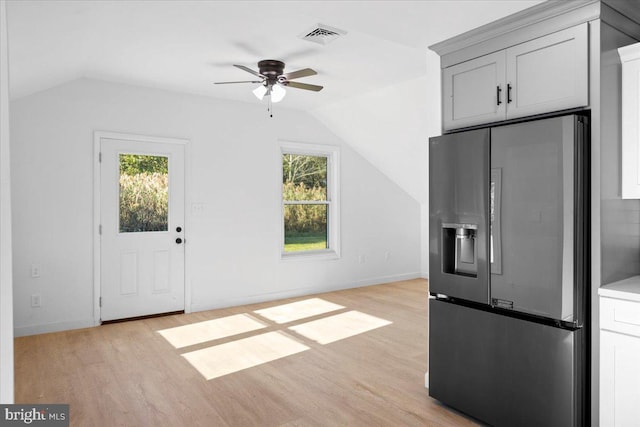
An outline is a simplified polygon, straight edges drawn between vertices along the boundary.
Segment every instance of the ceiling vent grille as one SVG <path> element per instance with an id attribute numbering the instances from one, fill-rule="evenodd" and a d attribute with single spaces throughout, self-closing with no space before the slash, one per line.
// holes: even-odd
<path id="1" fill-rule="evenodd" d="M 325 45 L 333 41 L 341 36 L 346 34 L 346 31 L 341 30 L 321 24 L 319 24 L 310 30 L 304 33 L 299 37 L 305 40 Z"/>

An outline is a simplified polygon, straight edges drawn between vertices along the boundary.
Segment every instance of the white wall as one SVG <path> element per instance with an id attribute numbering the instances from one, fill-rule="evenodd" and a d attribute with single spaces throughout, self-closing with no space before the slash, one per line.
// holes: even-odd
<path id="1" fill-rule="evenodd" d="M 415 79 L 385 86 L 377 90 L 314 110 L 311 114 L 328 127 L 419 203 L 421 207 L 421 271 L 424 278 L 428 276 L 428 137 L 441 135 L 440 70 L 440 61 L 438 55 L 428 50 L 425 54 L 425 76 Z"/>
<path id="2" fill-rule="evenodd" d="M 269 118 L 264 104 L 233 102 L 84 79 L 17 100 L 12 103 L 12 175 L 14 226 L 15 327 L 18 335 L 93 325 L 92 243 L 93 160 L 93 131 L 98 130 L 190 139 L 187 179 L 189 184 L 186 229 L 187 279 L 192 289 L 192 311 L 420 276 L 420 204 L 310 115 L 285 109 L 287 103 L 277 104 L 274 118 Z M 341 201 L 342 257 L 332 261 L 281 261 L 279 255 L 280 212 L 278 140 L 340 145 L 341 149 Z M 42 308 L 30 308 L 30 294 L 42 293 Z M 30 264 L 40 265 L 41 278 L 30 278 Z M 192 203 L 205 204 L 204 212 L 191 214 Z"/>
<path id="3" fill-rule="evenodd" d="M 0 4 L 0 403 L 6 404 L 14 402 L 13 321 L 12 292 L 12 252 L 10 179 L 9 106 L 8 53 L 7 35 L 6 2 L 2 0 Z"/>

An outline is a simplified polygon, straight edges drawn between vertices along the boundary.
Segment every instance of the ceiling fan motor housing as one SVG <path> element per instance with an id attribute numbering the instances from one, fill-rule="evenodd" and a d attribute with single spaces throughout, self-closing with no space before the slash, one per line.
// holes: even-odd
<path id="1" fill-rule="evenodd" d="M 264 76 L 269 80 L 274 82 L 278 80 L 276 79 L 283 74 L 285 65 L 283 62 L 276 60 L 263 60 L 258 62 L 259 73 Z"/>

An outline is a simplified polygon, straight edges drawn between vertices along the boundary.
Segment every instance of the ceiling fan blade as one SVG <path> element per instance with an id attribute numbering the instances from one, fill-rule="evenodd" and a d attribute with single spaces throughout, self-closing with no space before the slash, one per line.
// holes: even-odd
<path id="1" fill-rule="evenodd" d="M 285 83 L 286 86 L 301 89 L 315 91 L 319 91 L 323 89 L 323 86 L 314 85 L 310 84 L 295 82 L 289 82 L 289 81 Z"/>
<path id="2" fill-rule="evenodd" d="M 258 77 L 263 77 L 260 73 L 249 68 L 245 66 L 241 65 L 233 64 L 234 66 L 252 74 Z"/>
<path id="3" fill-rule="evenodd" d="M 318 73 L 314 70 L 309 68 L 305 68 L 300 70 L 288 73 L 284 73 L 283 75 L 287 80 L 291 80 L 299 78 L 304 77 L 315 75 Z"/>
<path id="4" fill-rule="evenodd" d="M 232 81 L 230 82 L 214 82 L 214 84 L 228 84 L 245 83 L 263 83 L 263 81 Z"/>

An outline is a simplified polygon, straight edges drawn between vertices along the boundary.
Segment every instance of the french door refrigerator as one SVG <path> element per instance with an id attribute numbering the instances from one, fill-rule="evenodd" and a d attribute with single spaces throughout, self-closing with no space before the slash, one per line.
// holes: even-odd
<path id="1" fill-rule="evenodd" d="M 429 201 L 430 205 L 429 284 L 429 394 L 442 402 L 484 422 L 497 426 L 577 426 L 587 423 L 588 349 L 589 165 L 588 117 L 575 114 L 442 135 L 429 140 Z"/>

